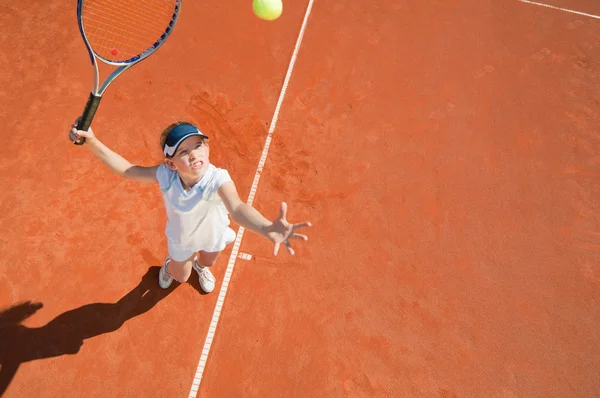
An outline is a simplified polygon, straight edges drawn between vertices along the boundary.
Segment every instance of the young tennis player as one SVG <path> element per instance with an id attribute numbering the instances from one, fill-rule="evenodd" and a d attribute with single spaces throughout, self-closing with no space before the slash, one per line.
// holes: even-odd
<path id="1" fill-rule="evenodd" d="M 160 142 L 165 159 L 163 164 L 147 167 L 134 165 L 110 149 L 97 139 L 91 127 L 88 131 L 77 130 L 75 122 L 70 133 L 70 139 L 75 142 L 84 136 L 86 146 L 115 173 L 126 178 L 139 181 L 158 183 L 162 194 L 168 219 L 165 231 L 168 243 L 168 256 L 159 273 L 159 283 L 162 288 L 168 288 L 174 279 L 181 283 L 187 281 L 193 268 L 198 274 L 201 287 L 206 292 L 211 292 L 215 286 L 215 278 L 208 268 L 214 265 L 220 253 L 227 245 L 235 240 L 235 232 L 229 228 L 229 215 L 238 224 L 271 240 L 274 244 L 274 256 L 278 253 L 281 244 L 285 245 L 290 254 L 295 255 L 289 240 L 308 240 L 307 236 L 296 232 L 300 228 L 312 226 L 309 222 L 291 224 L 286 220 L 287 204 L 282 202 L 279 215 L 274 221 L 269 221 L 253 207 L 240 200 L 234 183 L 226 170 L 218 168 L 210 163 L 208 137 L 191 123 L 179 122 L 167 127 L 162 134 Z"/>

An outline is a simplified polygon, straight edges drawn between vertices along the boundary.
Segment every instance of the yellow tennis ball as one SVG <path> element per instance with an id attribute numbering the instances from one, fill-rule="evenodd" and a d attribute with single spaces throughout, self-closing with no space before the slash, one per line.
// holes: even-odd
<path id="1" fill-rule="evenodd" d="M 253 10 L 256 16 L 264 20 L 275 20 L 281 15 L 283 6 L 281 0 L 253 0 Z"/>

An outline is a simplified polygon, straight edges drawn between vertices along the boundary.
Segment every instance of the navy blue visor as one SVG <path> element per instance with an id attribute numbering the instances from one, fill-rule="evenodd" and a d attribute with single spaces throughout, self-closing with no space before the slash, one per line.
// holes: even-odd
<path id="1" fill-rule="evenodd" d="M 188 138 L 192 136 L 200 136 L 204 138 L 208 139 L 208 136 L 204 135 L 197 127 L 191 124 L 185 123 L 174 127 L 168 135 L 164 145 L 163 150 L 164 155 L 168 158 L 172 158 L 183 141 Z"/>

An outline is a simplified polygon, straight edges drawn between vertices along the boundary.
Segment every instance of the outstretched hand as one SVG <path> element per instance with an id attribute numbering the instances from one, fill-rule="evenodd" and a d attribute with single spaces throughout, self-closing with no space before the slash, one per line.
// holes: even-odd
<path id="1" fill-rule="evenodd" d="M 289 240 L 300 240 L 305 241 L 309 239 L 306 235 L 295 233 L 298 229 L 311 226 L 311 222 L 304 222 L 296 224 L 291 224 L 286 220 L 287 210 L 287 205 L 284 201 L 281 206 L 279 215 L 277 219 L 273 221 L 272 225 L 265 229 L 266 235 L 274 244 L 274 250 L 273 254 L 277 255 L 281 244 L 284 244 L 291 255 L 295 254 Z"/>

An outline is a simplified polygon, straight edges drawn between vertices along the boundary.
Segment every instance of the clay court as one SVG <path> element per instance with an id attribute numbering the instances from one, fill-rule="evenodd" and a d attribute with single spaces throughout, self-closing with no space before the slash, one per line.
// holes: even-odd
<path id="1" fill-rule="evenodd" d="M 229 171 L 244 201 L 253 193 L 253 205 L 269 218 L 275 218 L 282 200 L 288 203 L 291 222 L 312 221 L 308 241 L 295 244 L 296 257 L 282 251 L 274 258 L 270 241 L 241 230 L 236 243 L 227 247 L 213 269 L 218 282 L 214 293 L 204 294 L 194 273 L 189 282 L 161 290 L 156 278 L 167 253 L 164 206 L 158 186 L 125 180 L 113 174 L 83 146 L 75 146 L 67 139 L 69 127 L 82 111 L 92 84 L 92 68 L 77 26 L 75 1 L 25 1 L 17 3 L 0 0 L 0 135 L 0 396 L 8 397 L 599 397 L 600 393 L 600 2 L 589 0 L 544 0 L 550 7 L 513 0 L 353 1 L 284 1 L 284 13 L 274 22 L 261 21 L 253 15 L 250 0 L 186 1 L 170 40 L 154 55 L 125 73 L 107 91 L 92 126 L 102 142 L 134 163 L 147 166 L 162 162 L 159 134 L 169 124 L 181 118 L 197 123 L 210 137 L 212 163 Z M 257 170 L 270 130 L 271 138 L 264 167 Z M 291 59 L 295 59 L 286 89 L 282 94 Z"/>

